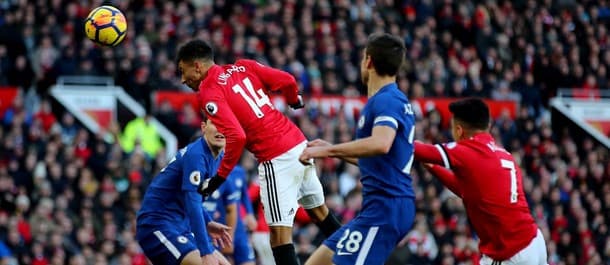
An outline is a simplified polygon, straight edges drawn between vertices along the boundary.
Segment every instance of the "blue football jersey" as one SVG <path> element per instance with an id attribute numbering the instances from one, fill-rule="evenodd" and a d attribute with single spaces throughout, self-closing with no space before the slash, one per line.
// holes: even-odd
<path id="1" fill-rule="evenodd" d="M 390 151 L 384 155 L 359 158 L 358 162 L 362 177 L 361 181 L 363 185 L 363 195 L 371 194 L 399 197 L 414 197 L 410 172 L 414 156 L 414 128 L 415 120 L 411 106 L 405 94 L 399 90 L 396 84 L 392 83 L 383 87 L 369 99 L 362 111 L 357 126 L 356 137 L 359 139 L 371 136 L 374 126 L 388 126 L 396 130 L 396 135 Z"/>
<path id="2" fill-rule="evenodd" d="M 197 188 L 202 181 L 213 176 L 216 172 L 222 158 L 222 153 L 215 159 L 203 137 L 198 139 L 179 151 L 173 159 L 160 172 L 151 182 L 144 196 L 140 209 L 137 214 L 137 225 L 147 225 L 151 226 L 168 225 L 179 231 L 192 231 L 195 235 L 200 234 L 206 235 L 204 220 L 209 221 L 209 216 L 203 213 L 201 206 L 203 199 L 197 192 Z M 199 248 L 204 241 L 208 239 L 197 239 Z M 192 224 L 190 220 L 201 220 L 202 223 Z"/>
<path id="3" fill-rule="evenodd" d="M 226 224 L 226 207 L 229 205 L 238 203 L 238 195 L 235 187 L 228 177 L 226 181 L 204 201 L 202 205 L 204 209 L 211 218 L 215 221 L 221 223 Z M 238 219 L 239 222 L 239 216 Z"/>

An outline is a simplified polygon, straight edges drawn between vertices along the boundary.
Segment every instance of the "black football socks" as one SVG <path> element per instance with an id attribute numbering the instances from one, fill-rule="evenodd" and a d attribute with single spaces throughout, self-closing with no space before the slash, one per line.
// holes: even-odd
<path id="1" fill-rule="evenodd" d="M 276 247 L 273 247 L 272 250 L 275 261 L 276 264 L 281 265 L 300 265 L 298 260 L 294 246 L 291 242 L 290 244 L 281 245 Z"/>

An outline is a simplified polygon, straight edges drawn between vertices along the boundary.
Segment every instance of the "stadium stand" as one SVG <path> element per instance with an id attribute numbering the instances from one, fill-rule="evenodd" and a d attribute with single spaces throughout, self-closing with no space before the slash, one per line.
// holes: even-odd
<path id="1" fill-rule="evenodd" d="M 399 77 L 399 85 L 412 99 L 474 96 L 512 101 L 518 106 L 514 115 L 497 115 L 492 132 L 518 160 L 524 170 L 524 186 L 532 212 L 542 230 L 548 246 L 549 264 L 610 264 L 610 161 L 608 149 L 573 126 L 558 127 L 551 123 L 549 102 L 559 88 L 583 88 L 576 95 L 600 95 L 610 87 L 610 38 L 607 27 L 610 22 L 610 4 L 606 1 L 470 1 L 407 0 L 399 1 L 340 0 L 160 1 L 115 1 L 128 18 L 128 38 L 117 48 L 101 49 L 83 37 L 82 18 L 102 1 L 43 0 L 39 1 L 0 1 L 0 118 L 0 264 L 69 265 L 85 264 L 138 265 L 147 263 L 134 238 L 134 218 L 147 183 L 165 163 L 165 157 L 153 158 L 138 150 L 125 154 L 118 141 L 122 131 L 117 124 L 111 128 L 115 138 L 110 144 L 104 136 L 90 133 L 58 104 L 50 101 L 48 88 L 62 75 L 107 75 L 162 122 L 184 143 L 197 131 L 196 107 L 189 105 L 179 109 L 151 103 L 155 91 L 183 91 L 173 60 L 176 47 L 193 37 L 210 40 L 217 48 L 217 62 L 226 63 L 245 56 L 294 73 L 307 97 L 330 95 L 349 97 L 365 95 L 359 79 L 359 52 L 369 32 L 386 31 L 403 37 L 408 48 L 407 61 Z M 417 195 L 417 223 L 404 246 L 398 248 L 388 264 L 478 264 L 477 244 L 460 201 L 419 166 L 412 171 Z M 359 210 L 358 170 L 330 158 L 317 164 L 330 207 L 346 222 Z M 311 105 L 303 112 L 288 112 L 311 140 L 319 137 L 335 143 L 353 138 L 354 118 L 341 112 L 328 114 Z M 447 141 L 449 134 L 438 109 L 426 106 L 418 117 L 416 138 L 429 142 Z M 305 259 L 321 241 L 315 226 L 302 223 L 294 233 L 300 257 Z M 256 173 L 249 155 L 242 163 L 253 179 Z"/>

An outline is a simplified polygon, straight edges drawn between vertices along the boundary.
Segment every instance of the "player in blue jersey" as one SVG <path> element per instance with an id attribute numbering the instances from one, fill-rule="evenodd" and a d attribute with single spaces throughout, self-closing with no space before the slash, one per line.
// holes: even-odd
<path id="1" fill-rule="evenodd" d="M 232 257 L 235 265 L 255 265 L 255 257 L 253 249 L 251 245 L 244 225 L 239 213 L 242 200 L 243 191 L 241 187 L 246 186 L 243 182 L 245 176 L 245 172 L 241 167 L 237 166 L 229 175 L 226 181 L 203 202 L 204 208 L 209 216 L 210 216 L 216 221 L 228 225 L 233 233 L 233 245 L 220 249 L 227 257 Z M 250 210 L 252 209 L 250 204 Z"/>
<path id="2" fill-rule="evenodd" d="M 373 34 L 369 38 L 365 47 L 361 64 L 362 82 L 367 85 L 369 99 L 362 111 L 357 127 L 356 140 L 344 143 L 332 145 L 321 140 L 312 141 L 299 158 L 302 163 L 308 163 L 311 158 L 334 157 L 341 158 L 350 163 L 359 165 L 362 177 L 363 193 L 362 211 L 354 219 L 337 231 L 318 248 L 307 261 L 305 265 L 322 265 L 327 264 L 348 265 L 379 265 L 383 264 L 400 239 L 404 237 L 411 228 L 415 214 L 414 195 L 410 171 L 413 160 L 414 118 L 411 106 L 403 92 L 397 88 L 396 76 L 405 56 L 405 46 L 400 38 L 387 34 Z"/>
<path id="3" fill-rule="evenodd" d="M 230 228 L 219 223 L 211 221 L 211 217 L 204 212 L 201 206 L 203 199 L 198 190 L 202 181 L 214 175 L 220 163 L 225 142 L 224 136 L 217 131 L 211 121 L 207 120 L 201 124 L 203 136 L 181 149 L 165 168 L 153 179 L 144 196 L 141 208 L 138 212 L 137 216 L 136 237 L 145 254 L 154 265 L 173 265 L 230 264 L 219 252 L 214 250 L 212 242 L 222 246 L 231 244 Z"/>

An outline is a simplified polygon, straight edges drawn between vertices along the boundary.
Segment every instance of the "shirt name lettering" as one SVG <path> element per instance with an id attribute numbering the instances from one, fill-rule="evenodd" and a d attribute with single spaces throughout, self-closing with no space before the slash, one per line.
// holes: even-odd
<path id="1" fill-rule="evenodd" d="M 247 69 L 243 66 L 240 66 L 234 65 L 230 68 L 226 69 L 226 71 L 222 73 L 218 76 L 218 84 L 222 85 L 226 85 L 228 80 L 234 72 L 245 72 L 246 70 Z"/>

